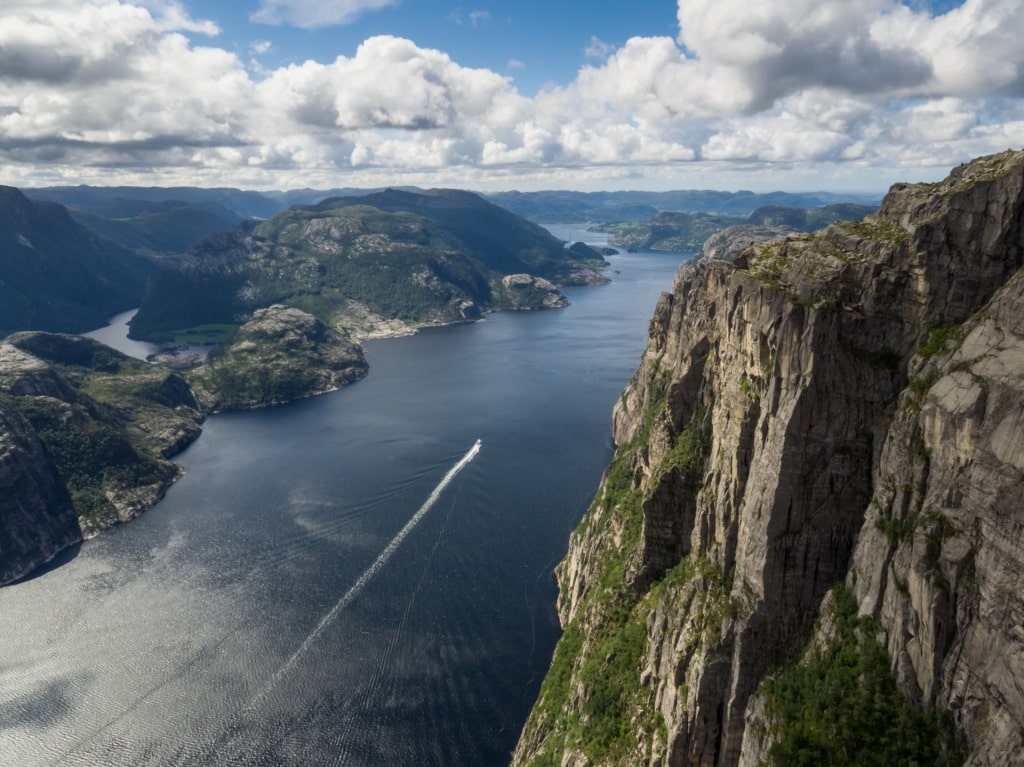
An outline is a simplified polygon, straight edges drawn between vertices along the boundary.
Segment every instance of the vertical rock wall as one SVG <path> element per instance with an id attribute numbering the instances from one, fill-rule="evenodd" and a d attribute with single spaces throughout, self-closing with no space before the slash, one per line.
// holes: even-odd
<path id="1" fill-rule="evenodd" d="M 1024 559 L 1015 549 L 1023 523 L 1019 392 L 1024 370 L 1017 343 L 1024 301 L 1017 288 L 1024 244 L 1024 154 L 1006 153 L 959 167 L 940 185 L 896 185 L 876 215 L 809 235 L 755 245 L 729 263 L 709 262 L 681 276 L 656 307 L 642 364 L 614 410 L 616 456 L 560 567 L 560 613 L 566 633 L 515 756 L 515 764 L 757 765 L 772 737 L 759 687 L 768 675 L 797 660 L 813 634 L 823 599 L 835 582 L 848 581 L 863 614 L 878 615 L 901 689 L 919 704 L 950 709 L 971 740 L 973 764 L 1003 765 L 1024 721 L 1016 638 L 1020 624 L 1010 586 Z M 617 706 L 600 703 L 614 692 L 626 702 Z"/>

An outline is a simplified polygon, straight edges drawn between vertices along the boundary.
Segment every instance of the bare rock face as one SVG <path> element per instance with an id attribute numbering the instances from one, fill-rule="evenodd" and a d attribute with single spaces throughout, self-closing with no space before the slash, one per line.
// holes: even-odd
<path id="1" fill-rule="evenodd" d="M 951 710 L 975 746 L 969 765 L 1019 764 L 1024 758 L 1019 726 L 1024 719 L 1024 635 L 1021 630 L 1024 602 L 1020 587 L 1024 567 L 1024 273 L 1018 273 L 980 312 L 964 324 L 943 330 L 942 339 L 913 360 L 913 386 L 904 392 L 881 453 L 872 503 L 855 549 L 849 581 L 864 613 L 878 613 L 888 630 L 887 645 L 898 677 L 915 700 Z"/>
<path id="2" fill-rule="evenodd" d="M 792 234 L 797 234 L 800 230 L 787 226 L 760 224 L 741 224 L 728 227 L 708 237 L 703 246 L 701 256 L 701 260 L 723 260 L 730 261 L 743 249 L 757 242 L 780 240 Z"/>
<path id="3" fill-rule="evenodd" d="M 878 212 L 858 222 L 839 222 L 817 233 L 752 245 L 729 262 L 710 261 L 681 276 L 656 307 L 642 364 L 613 411 L 616 455 L 558 570 L 564 636 L 515 755 L 515 764 L 632 764 L 754 767 L 768 756 L 774 731 L 762 687 L 766 679 L 804 652 L 831 586 L 844 580 L 864 616 L 876 616 L 899 688 L 917 705 L 949 711 L 968 739 L 971 767 L 1020 763 L 1024 703 L 1023 600 L 1015 585 L 1024 566 L 1024 346 L 1024 278 L 1024 154 L 1009 152 L 962 165 L 940 184 L 894 186 Z"/>
<path id="4" fill-rule="evenodd" d="M 0 583 L 8 582 L 24 575 L 65 548 L 81 540 L 82 534 L 68 493 L 56 474 L 31 426 L 9 401 L 0 399 Z"/>

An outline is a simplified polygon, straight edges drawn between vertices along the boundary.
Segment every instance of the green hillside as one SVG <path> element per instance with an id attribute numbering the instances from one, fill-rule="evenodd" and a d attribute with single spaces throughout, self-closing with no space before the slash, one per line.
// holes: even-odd
<path id="1" fill-rule="evenodd" d="M 307 311 L 332 325 L 343 325 L 352 314 L 401 321 L 415 327 L 476 319 L 489 309 L 526 308 L 512 302 L 501 285 L 502 276 L 528 273 L 561 285 L 603 281 L 598 271 L 605 263 L 601 255 L 589 248 L 568 249 L 547 231 L 470 193 L 446 190 L 417 193 L 391 190 L 372 195 L 332 199 L 313 206 L 296 206 L 249 230 L 210 236 L 188 252 L 176 270 L 158 275 L 132 324 L 132 337 L 156 340 L 179 337 L 184 329 L 205 324 L 240 324 L 257 309 L 280 303 Z"/>

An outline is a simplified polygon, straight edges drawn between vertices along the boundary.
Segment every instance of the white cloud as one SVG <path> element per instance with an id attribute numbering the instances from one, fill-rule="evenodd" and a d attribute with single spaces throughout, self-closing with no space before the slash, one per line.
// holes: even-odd
<path id="1" fill-rule="evenodd" d="M 417 130 L 448 128 L 456 129 L 460 123 L 478 121 L 508 108 L 509 104 L 526 103 L 510 87 L 508 79 L 488 70 L 463 68 L 439 51 L 419 48 L 409 40 L 385 36 L 367 39 L 352 58 L 340 56 L 331 64 L 325 65 L 310 61 L 278 70 L 257 86 L 265 110 L 282 109 L 296 124 L 316 129 L 337 128 L 347 130 L 375 128 Z"/>
<path id="2" fill-rule="evenodd" d="M 613 45 L 602 40 L 595 36 L 591 36 L 590 41 L 584 51 L 586 57 L 592 59 L 603 61 L 615 50 Z"/>
<path id="3" fill-rule="evenodd" d="M 399 4 L 400 0 L 262 0 L 259 9 L 250 16 L 251 21 L 271 25 L 288 25 L 308 29 L 329 26 L 348 24 L 367 13 Z"/>
<path id="4" fill-rule="evenodd" d="M 471 183 L 516 185 L 519 176 L 549 184 L 560 179 L 641 179 L 646 174 L 740 168 L 749 176 L 761 169 L 849 168 L 883 182 L 896 167 L 947 166 L 978 154 L 1024 145 L 1024 15 L 1017 13 L 1017 0 L 971 0 L 939 17 L 883 0 L 679 0 L 679 37 L 635 37 L 616 48 L 594 38 L 575 80 L 526 98 L 504 74 L 461 65 L 446 53 L 389 35 L 369 38 L 352 54 L 265 71 L 253 62 L 250 73 L 235 54 L 213 45 L 216 25 L 188 15 L 179 2 L 115 0 L 5 0 L 0 10 L 0 168 L 9 183 L 33 174 L 118 184 L 134 171 L 181 183 L 275 186 L 349 183 Z M 316 26 L 380 7 L 385 3 L 268 2 L 259 13 L 295 25 Z M 270 43 L 256 41 L 245 55 L 266 54 Z"/>

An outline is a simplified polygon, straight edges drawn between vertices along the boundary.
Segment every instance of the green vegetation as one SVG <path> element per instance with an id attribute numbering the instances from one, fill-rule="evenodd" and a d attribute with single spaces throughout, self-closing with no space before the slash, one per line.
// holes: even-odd
<path id="1" fill-rule="evenodd" d="M 928 360 L 939 353 L 948 354 L 958 349 L 966 336 L 966 332 L 962 322 L 949 325 L 932 327 L 929 333 L 929 338 L 918 350 L 918 355 L 924 360 Z M 946 348 L 952 342 L 952 348 Z"/>
<path id="2" fill-rule="evenodd" d="M 901 518 L 889 517 L 876 520 L 876 526 L 885 536 L 890 547 L 895 548 L 912 540 L 917 526 L 916 516 L 910 515 Z"/>
<path id="3" fill-rule="evenodd" d="M 907 385 L 906 406 L 909 411 L 914 412 L 919 412 L 923 405 L 928 392 L 940 378 L 940 374 L 936 369 L 932 368 L 910 378 Z"/>
<path id="4" fill-rule="evenodd" d="M 154 264 L 112 243 L 104 241 L 74 222 L 64 208 L 56 204 L 31 201 L 14 188 L 4 187 L 0 193 L 0 338 L 12 332 L 35 329 L 60 332 L 82 332 L 102 326 L 111 315 L 138 305 L 149 277 L 157 270 Z"/>
<path id="5" fill-rule="evenodd" d="M 596 230 L 610 233 L 609 243 L 633 249 L 681 252 L 699 250 L 710 235 L 728 227 L 746 223 L 746 219 L 703 213 L 692 213 L 663 211 L 646 221 L 634 224 L 624 223 L 597 227 Z"/>
<path id="6" fill-rule="evenodd" d="M 62 480 L 70 493 L 77 514 L 88 519 L 101 520 L 111 514 L 111 505 L 107 497 L 108 492 L 170 482 L 177 474 L 177 469 L 170 463 L 138 450 L 132 445 L 123 429 L 117 426 L 117 420 L 101 414 L 102 408 L 87 400 L 68 409 L 64 404 L 48 398 L 32 397 L 15 397 L 14 402 L 36 431 Z"/>
<path id="7" fill-rule="evenodd" d="M 361 349 L 346 338 L 312 316 L 294 308 L 276 306 L 256 313 L 251 321 L 239 329 L 231 344 L 215 349 L 208 357 L 205 365 L 191 372 L 190 378 L 208 408 L 214 411 L 238 410 L 287 402 L 339 387 L 364 375 L 367 367 Z"/>
<path id="8" fill-rule="evenodd" d="M 910 235 L 908 231 L 900 226 L 874 217 L 870 217 L 858 221 L 846 222 L 837 225 L 860 238 L 894 248 L 906 244 L 909 240 Z"/>
<path id="9" fill-rule="evenodd" d="M 550 233 L 469 193 L 444 191 L 416 194 L 393 190 L 361 197 L 331 199 L 314 206 L 298 206 L 258 225 L 251 233 L 242 230 L 214 235 L 195 246 L 177 271 L 159 273 L 132 323 L 132 337 L 157 341 L 175 338 L 187 327 L 231 324 L 277 302 L 303 309 L 329 324 L 355 301 L 384 319 L 397 319 L 413 325 L 455 322 L 477 317 L 485 309 L 510 307 L 497 287 L 502 276 L 527 273 L 566 285 L 601 280 L 596 270 L 606 264 L 601 256 L 585 245 L 569 250 Z M 529 302 L 530 294 L 517 298 Z"/>
<path id="10" fill-rule="evenodd" d="M 575 535 L 593 535 L 594 517 L 603 509 L 602 524 L 615 528 L 615 535 L 607 528 L 600 534 L 616 541 L 604 549 L 596 583 L 592 585 L 559 642 L 530 720 L 559 735 L 535 761 L 534 765 L 559 764 L 561 747 L 579 748 L 592 762 L 615 762 L 633 758 L 638 728 L 647 732 L 649 740 L 664 736 L 664 722 L 652 708 L 652 691 L 641 686 L 640 675 L 647 646 L 646 619 L 656 603 L 670 590 L 688 589 L 699 613 L 700 635 L 713 644 L 721 640 L 721 622 L 737 610 L 729 596 L 733 579 L 708 559 L 684 560 L 666 572 L 653 574 L 655 581 L 645 594 L 634 585 L 642 549 L 644 496 L 634 479 L 637 452 L 647 446 L 654 424 L 667 416 L 665 396 L 649 404 L 637 436 L 618 449 L 606 473 L 600 493 Z M 710 444 L 703 408 L 696 409 L 687 425 L 674 436 L 672 447 L 657 468 L 657 473 L 681 472 L 695 489 L 699 487 Z M 578 692 L 579 707 L 572 704 Z"/>
<path id="11" fill-rule="evenodd" d="M 240 325 L 227 323 L 219 323 L 215 324 L 204 324 L 178 330 L 173 335 L 174 342 L 179 344 L 200 345 L 214 345 L 228 343 L 237 331 Z"/>
<path id="12" fill-rule="evenodd" d="M 814 647 L 805 661 L 794 664 L 762 685 L 775 742 L 769 753 L 770 767 L 959 767 L 966 755 L 965 743 L 947 713 L 921 709 L 900 692 L 893 677 L 887 652 L 877 638 L 881 629 L 873 618 L 857 617 L 856 602 L 845 588 L 838 584 L 832 591 L 834 602 L 831 617 L 835 625 L 835 636 L 821 646 Z"/>
<path id="13" fill-rule="evenodd" d="M 111 498 L 135 492 L 138 488 L 169 485 L 179 470 L 162 456 L 173 447 L 167 440 L 185 440 L 198 434 L 199 412 L 186 383 L 177 376 L 128 357 L 100 343 L 85 338 L 43 333 L 20 333 L 8 337 L 7 342 L 49 364 L 49 369 L 40 380 L 46 396 L 24 395 L 9 398 L 35 430 L 71 496 L 76 513 L 90 525 L 101 529 L 117 518 Z M 159 437 L 164 432 L 177 437 Z"/>

